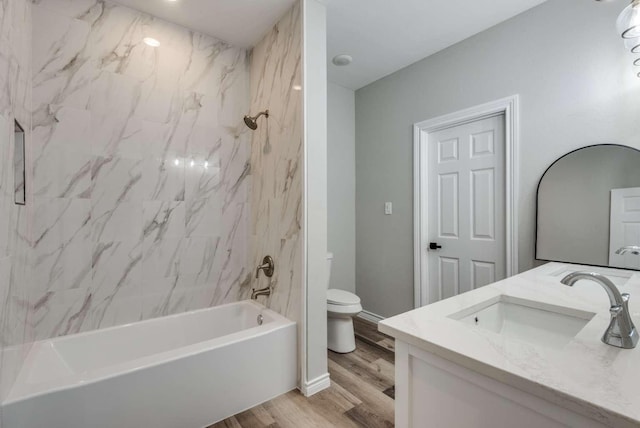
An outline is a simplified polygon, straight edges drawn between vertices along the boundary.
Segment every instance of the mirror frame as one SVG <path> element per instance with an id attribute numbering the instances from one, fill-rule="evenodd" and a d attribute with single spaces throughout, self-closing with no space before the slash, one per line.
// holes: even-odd
<path id="1" fill-rule="evenodd" d="M 640 149 L 622 144 L 608 143 L 601 144 L 593 144 L 575 149 L 559 157 L 549 165 L 539 179 L 536 191 L 535 229 L 534 250 L 534 261 L 555 262 L 578 265 L 590 266 L 613 269 L 623 269 L 610 266 L 590 264 L 588 263 L 581 263 L 566 261 L 545 259 L 538 257 L 538 239 L 539 217 L 539 193 L 542 182 L 549 171 L 554 165 L 566 157 L 571 155 L 576 152 L 593 147 L 602 147 L 606 146 L 615 147 L 619 147 L 634 150 L 640 154 Z M 624 270 L 640 271 L 640 269 L 624 268 Z"/>

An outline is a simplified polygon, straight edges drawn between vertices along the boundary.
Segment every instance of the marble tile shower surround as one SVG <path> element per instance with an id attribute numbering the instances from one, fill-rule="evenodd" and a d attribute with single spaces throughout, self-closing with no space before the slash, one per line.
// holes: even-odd
<path id="1" fill-rule="evenodd" d="M 249 296 L 251 275 L 249 245 L 250 220 L 249 189 L 250 133 L 241 120 L 249 110 L 250 52 L 105 0 L 33 0 L 33 193 L 35 216 L 32 236 L 34 281 L 29 300 L 33 329 L 39 339 L 116 325 L 244 299 Z M 151 48 L 142 42 L 148 35 L 161 41 L 160 48 Z"/>
<path id="2" fill-rule="evenodd" d="M 267 300 L 269 307 L 293 320 L 300 321 L 303 280 L 302 201 L 303 182 L 302 177 L 302 92 L 293 88 L 301 83 L 302 76 L 301 61 L 301 7 L 296 3 L 253 50 L 251 70 L 251 110 L 253 114 L 268 108 L 271 116 L 267 119 L 260 117 L 257 130 L 252 133 L 251 156 L 252 209 L 251 222 L 251 255 L 254 267 L 260 263 L 263 256 L 268 254 L 274 257 L 276 268 L 272 281 L 273 293 Z M 262 274 L 259 280 L 254 282 L 254 287 L 261 288 L 268 284 L 268 280 Z"/>
<path id="3" fill-rule="evenodd" d="M 13 152 L 14 148 L 13 127 L 14 120 L 18 120 L 26 132 L 25 137 L 28 145 L 31 138 L 30 128 L 31 72 L 31 3 L 27 0 L 0 0 L 0 401 L 4 398 L 17 374 L 31 342 L 33 338 L 33 332 L 29 329 L 28 292 L 31 282 L 29 263 L 29 242 L 26 238 L 30 232 L 31 219 L 33 214 L 30 206 L 19 206 L 14 204 Z M 31 153 L 27 149 L 27 168 L 32 161 Z"/>

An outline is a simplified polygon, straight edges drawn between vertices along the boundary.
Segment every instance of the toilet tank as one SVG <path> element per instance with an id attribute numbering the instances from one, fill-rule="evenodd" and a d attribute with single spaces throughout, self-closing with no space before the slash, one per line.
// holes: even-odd
<path id="1" fill-rule="evenodd" d="M 333 257 L 333 253 L 329 252 L 328 254 L 327 252 L 327 289 L 331 288 L 330 287 L 330 282 L 332 263 Z"/>

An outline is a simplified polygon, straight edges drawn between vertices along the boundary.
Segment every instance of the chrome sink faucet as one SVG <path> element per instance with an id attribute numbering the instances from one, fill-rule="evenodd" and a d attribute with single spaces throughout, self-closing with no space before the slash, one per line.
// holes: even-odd
<path id="1" fill-rule="evenodd" d="M 601 285 L 605 290 L 609 297 L 611 306 L 610 310 L 611 318 L 609 326 L 602 337 L 602 341 L 607 344 L 613 346 L 626 349 L 632 349 L 637 345 L 638 339 L 638 333 L 632 321 L 628 307 L 628 303 L 630 295 L 626 293 L 621 294 L 616 286 L 606 276 L 593 272 L 574 272 L 562 278 L 561 283 L 572 287 L 576 282 L 583 279 L 593 281 Z"/>

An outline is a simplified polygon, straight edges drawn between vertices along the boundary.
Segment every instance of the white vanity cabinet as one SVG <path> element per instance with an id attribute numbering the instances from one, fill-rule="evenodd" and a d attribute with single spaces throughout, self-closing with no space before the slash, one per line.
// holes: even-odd
<path id="1" fill-rule="evenodd" d="M 378 330 L 396 338 L 396 427 L 401 428 L 546 428 L 565 427 L 586 428 L 609 427 L 623 428 L 640 427 L 640 346 L 633 349 L 621 349 L 602 343 L 601 338 L 610 321 L 608 296 L 598 284 L 582 281 L 572 288 L 559 283 L 567 273 L 595 269 L 574 265 L 551 263 L 543 266 L 496 283 L 381 321 Z M 620 292 L 631 294 L 630 313 L 636 325 L 640 325 L 640 273 L 608 269 L 603 273 L 614 279 Z"/>
<path id="2" fill-rule="evenodd" d="M 473 428 L 558 428 L 562 427 L 601 428 L 607 426 L 550 402 L 529 394 L 468 369 L 401 341 L 396 341 L 396 427 Z"/>

